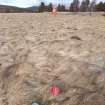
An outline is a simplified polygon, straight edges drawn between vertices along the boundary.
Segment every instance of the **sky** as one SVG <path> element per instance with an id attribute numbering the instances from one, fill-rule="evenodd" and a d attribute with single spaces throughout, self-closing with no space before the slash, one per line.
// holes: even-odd
<path id="1" fill-rule="evenodd" d="M 4 5 L 8 5 L 20 7 L 31 7 L 32 6 L 39 5 L 41 1 L 46 3 L 47 4 L 51 2 L 55 4 L 56 2 L 56 4 L 60 3 L 67 4 L 65 5 L 71 4 L 69 3 L 73 1 L 71 0 L 0 0 L 0 4 Z M 105 0 L 97 0 L 98 2 L 101 1 L 105 1 Z"/>

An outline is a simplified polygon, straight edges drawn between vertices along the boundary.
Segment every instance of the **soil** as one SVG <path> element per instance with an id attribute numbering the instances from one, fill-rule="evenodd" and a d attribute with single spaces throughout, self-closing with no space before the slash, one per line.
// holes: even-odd
<path id="1" fill-rule="evenodd" d="M 44 105 L 105 105 L 105 17 L 100 13 L 93 13 L 91 17 L 88 13 L 77 13 L 79 14 L 68 13 L 59 13 L 55 16 L 53 16 L 49 13 L 36 13 L 30 14 L 26 13 L 16 14 L 18 13 L 11 14 L 13 13 L 7 14 L 0 14 L 0 73 L 0 105 L 30 105 L 34 102 L 38 102 Z M 53 96 L 50 93 L 50 88 L 51 84 L 58 80 L 63 81 L 63 85 L 61 84 L 62 91 L 58 96 Z"/>

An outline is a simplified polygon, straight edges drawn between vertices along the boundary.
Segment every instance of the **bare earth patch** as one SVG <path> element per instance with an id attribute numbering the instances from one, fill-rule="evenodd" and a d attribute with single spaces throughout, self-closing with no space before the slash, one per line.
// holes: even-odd
<path id="1" fill-rule="evenodd" d="M 36 101 L 40 102 L 45 105 L 104 105 L 105 103 L 105 44 L 105 18 L 100 13 L 94 13 L 91 17 L 87 14 L 58 13 L 56 17 L 52 16 L 48 13 L 36 14 L 31 14 L 23 13 L 21 14 L 0 14 L 0 74 L 0 105 L 31 105 L 32 102 Z M 61 93 L 57 96 L 52 96 L 49 91 L 51 84 L 57 80 L 64 81 L 64 86 Z"/>

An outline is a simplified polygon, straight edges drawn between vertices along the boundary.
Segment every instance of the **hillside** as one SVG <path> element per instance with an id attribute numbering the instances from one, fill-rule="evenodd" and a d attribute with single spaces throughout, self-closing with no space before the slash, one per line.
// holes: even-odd
<path id="1" fill-rule="evenodd" d="M 29 8 L 21 8 L 13 6 L 1 5 L 0 6 L 0 13 L 12 13 L 16 12 L 14 13 L 27 12 L 31 12 L 35 11 L 34 8 L 36 7 L 32 8 L 31 7 Z"/>

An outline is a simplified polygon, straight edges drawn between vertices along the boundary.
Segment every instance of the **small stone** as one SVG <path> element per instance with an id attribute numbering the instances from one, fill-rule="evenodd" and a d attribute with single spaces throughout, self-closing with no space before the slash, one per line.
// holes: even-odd
<path id="1" fill-rule="evenodd" d="M 41 105 L 39 103 L 33 102 L 32 105 Z"/>

